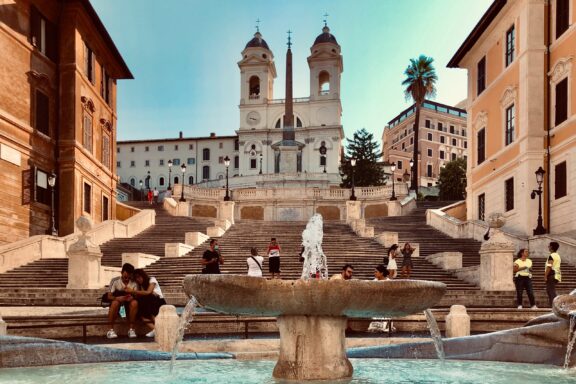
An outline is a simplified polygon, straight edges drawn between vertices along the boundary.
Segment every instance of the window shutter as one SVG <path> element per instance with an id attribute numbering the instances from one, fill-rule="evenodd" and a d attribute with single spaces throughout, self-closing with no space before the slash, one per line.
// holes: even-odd
<path id="1" fill-rule="evenodd" d="M 566 163 L 565 161 L 555 166 L 555 199 L 561 198 L 567 195 L 567 172 Z"/>
<path id="2" fill-rule="evenodd" d="M 555 117 L 555 125 L 559 125 L 567 119 L 567 109 L 568 99 L 567 95 L 568 91 L 568 80 L 569 79 L 565 78 L 556 85 L 556 94 Z"/>

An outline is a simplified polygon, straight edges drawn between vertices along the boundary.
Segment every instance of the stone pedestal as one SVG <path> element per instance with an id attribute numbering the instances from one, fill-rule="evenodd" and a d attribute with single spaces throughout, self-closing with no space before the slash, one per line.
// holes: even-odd
<path id="1" fill-rule="evenodd" d="M 87 233 L 93 226 L 91 219 L 87 217 L 83 216 L 76 221 L 76 225 L 82 233 L 76 242 L 69 247 L 68 254 L 68 280 L 67 289 L 89 289 L 100 288 L 103 284 L 101 277 L 101 262 L 102 254 L 99 246 L 92 243 Z"/>
<path id="2" fill-rule="evenodd" d="M 280 333 L 280 355 L 273 372 L 274 378 L 292 380 L 334 380 L 350 378 L 353 372 L 353 368 L 346 355 L 345 344 L 345 331 L 347 323 L 347 317 L 300 315 L 283 315 L 278 317 L 277 322 Z"/>
<path id="3" fill-rule="evenodd" d="M 175 305 L 162 305 L 158 314 L 155 319 L 155 340 L 158 344 L 161 351 L 171 352 L 178 336 L 178 330 L 180 319 L 176 311 Z"/>
<path id="4" fill-rule="evenodd" d="M 396 201 L 391 201 L 387 202 L 388 208 L 388 216 L 401 216 L 402 214 L 402 208 L 399 200 L 394 200 Z"/>
<path id="5" fill-rule="evenodd" d="M 347 202 L 346 200 L 346 215 L 345 219 L 348 224 L 350 224 L 355 220 L 361 219 L 361 202 L 348 200 Z"/>
<path id="6" fill-rule="evenodd" d="M 7 335 L 7 325 L 5 321 L 0 317 L 0 336 L 4 336 Z"/>
<path id="7" fill-rule="evenodd" d="M 297 173 L 297 155 L 299 150 L 297 146 L 279 146 L 280 156 L 280 168 L 279 170 L 281 174 L 284 173 L 293 174 Z"/>
<path id="8" fill-rule="evenodd" d="M 446 317 L 446 326 L 445 333 L 447 338 L 469 336 L 470 334 L 470 317 L 467 313 L 465 306 L 461 305 L 452 305 L 450 309 L 450 313 Z"/>
<path id="9" fill-rule="evenodd" d="M 480 265 L 480 286 L 482 290 L 493 291 L 511 291 L 516 290 L 513 281 L 513 264 L 515 245 L 507 240 L 503 233 L 499 229 L 494 228 L 490 239 L 482 244 L 480 251 L 481 262 Z"/>
<path id="10" fill-rule="evenodd" d="M 376 235 L 376 240 L 382 245 L 387 248 L 393 245 L 394 244 L 398 244 L 398 233 L 396 232 L 382 232 L 382 233 L 377 236 Z"/>
<path id="11" fill-rule="evenodd" d="M 219 215 L 219 219 L 227 220 L 231 223 L 229 224 L 233 224 L 235 223 L 234 218 L 234 211 L 235 203 L 232 201 L 223 201 L 219 202 L 219 210 L 218 208 Z"/>

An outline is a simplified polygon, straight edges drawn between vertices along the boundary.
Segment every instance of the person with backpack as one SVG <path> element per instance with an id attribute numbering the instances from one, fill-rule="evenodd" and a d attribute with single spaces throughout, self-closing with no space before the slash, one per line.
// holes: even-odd
<path id="1" fill-rule="evenodd" d="M 263 257 L 258 255 L 258 249 L 252 246 L 251 251 L 251 255 L 247 259 L 248 272 L 247 275 L 254 277 L 263 277 L 262 269 L 263 261 Z"/>

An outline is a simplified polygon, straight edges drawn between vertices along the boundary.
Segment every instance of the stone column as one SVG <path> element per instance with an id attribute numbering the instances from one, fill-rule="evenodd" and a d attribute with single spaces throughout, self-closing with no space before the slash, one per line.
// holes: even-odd
<path id="1" fill-rule="evenodd" d="M 345 219 L 348 224 L 349 224 L 354 220 L 362 219 L 361 218 L 362 215 L 361 210 L 361 202 L 359 201 L 353 201 L 350 200 L 346 201 L 346 215 Z"/>
<path id="2" fill-rule="evenodd" d="M 446 317 L 446 326 L 445 333 L 447 338 L 469 336 L 470 334 L 470 316 L 467 314 L 466 307 L 462 305 L 452 305 L 450 309 L 450 313 Z"/>
<path id="3" fill-rule="evenodd" d="M 280 352 L 278 361 L 273 372 L 275 378 L 291 380 L 336 380 L 352 377 L 353 368 L 346 355 L 345 344 L 345 332 L 347 321 L 347 317 L 298 315 L 282 315 L 277 318 L 277 322 L 280 333 Z"/>
<path id="4" fill-rule="evenodd" d="M 235 205 L 234 201 L 221 201 L 220 203 L 219 201 L 218 214 L 218 218 L 227 220 L 232 224 L 234 224 L 234 209 Z"/>
<path id="5" fill-rule="evenodd" d="M 155 340 L 158 344 L 161 351 L 171 352 L 178 336 L 178 330 L 180 322 L 180 319 L 176 311 L 175 305 L 162 305 L 158 314 L 155 319 Z"/>
<path id="6" fill-rule="evenodd" d="M 68 280 L 67 289 L 87 289 L 100 288 L 102 285 L 100 280 L 102 254 L 99 246 L 92 243 L 87 232 L 93 228 L 93 221 L 88 217 L 82 216 L 76 220 L 76 225 L 81 232 L 77 241 L 70 246 L 68 250 Z"/>
<path id="7" fill-rule="evenodd" d="M 480 289 L 490 291 L 512 291 L 516 289 L 513 282 L 513 261 L 515 248 L 515 244 L 509 241 L 499 228 L 503 226 L 505 222 L 504 218 L 499 213 L 491 214 L 489 219 L 490 231 L 490 238 L 482 244 L 480 251 Z"/>

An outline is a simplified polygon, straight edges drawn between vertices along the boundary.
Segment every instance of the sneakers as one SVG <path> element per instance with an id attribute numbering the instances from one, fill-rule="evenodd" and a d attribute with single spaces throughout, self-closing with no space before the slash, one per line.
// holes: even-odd
<path id="1" fill-rule="evenodd" d="M 522 305 L 518 305 L 517 309 L 521 309 L 524 307 Z"/>
<path id="2" fill-rule="evenodd" d="M 149 332 L 144 336 L 151 338 L 155 337 L 155 330 L 153 330 Z"/>
<path id="3" fill-rule="evenodd" d="M 531 309 L 537 309 L 539 308 L 535 305 L 531 306 Z"/>
<path id="4" fill-rule="evenodd" d="M 134 329 L 129 329 L 128 333 L 128 337 L 131 338 L 135 338 L 137 337 L 136 333 Z"/>
<path id="5" fill-rule="evenodd" d="M 111 329 L 107 332 L 106 337 L 109 339 L 114 339 L 118 337 L 118 336 L 113 329 Z"/>

